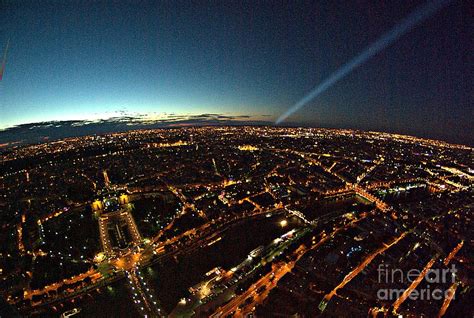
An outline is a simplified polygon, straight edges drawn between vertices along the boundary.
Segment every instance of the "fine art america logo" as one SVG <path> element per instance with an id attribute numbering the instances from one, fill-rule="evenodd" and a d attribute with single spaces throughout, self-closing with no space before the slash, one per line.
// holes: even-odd
<path id="1" fill-rule="evenodd" d="M 455 283 L 457 270 L 454 264 L 449 268 L 440 269 L 432 268 L 422 271 L 415 269 L 411 269 L 405 272 L 400 269 L 389 269 L 387 264 L 379 264 L 378 270 L 378 284 L 391 285 L 397 284 L 410 286 L 407 288 L 382 288 L 377 291 L 377 296 L 379 300 L 387 300 L 391 301 L 396 300 L 406 293 L 407 298 L 414 300 L 440 300 L 447 297 L 454 297 L 454 295 L 450 295 L 451 290 L 430 286 L 433 285 L 440 286 L 440 284 L 450 284 Z M 427 284 L 422 284 L 423 288 L 419 289 L 415 287 L 425 280 Z"/>

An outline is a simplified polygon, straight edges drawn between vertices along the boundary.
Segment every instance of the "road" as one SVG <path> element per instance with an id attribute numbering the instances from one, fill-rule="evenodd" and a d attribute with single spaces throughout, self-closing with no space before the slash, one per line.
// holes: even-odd
<path id="1" fill-rule="evenodd" d="M 113 276 L 114 270 L 130 270 L 137 265 L 142 268 L 153 264 L 165 257 L 170 257 L 178 254 L 185 253 L 198 248 L 213 240 L 218 235 L 227 230 L 229 226 L 233 225 L 248 218 L 257 217 L 270 213 L 275 214 L 284 212 L 284 210 L 272 208 L 264 211 L 256 211 L 255 213 L 243 215 L 241 217 L 225 220 L 220 224 L 211 232 L 207 231 L 210 228 L 211 222 L 206 223 L 200 227 L 189 230 L 164 242 L 149 245 L 139 252 L 131 252 L 107 261 L 110 266 L 107 272 L 103 275 L 96 270 L 92 269 L 86 272 L 65 280 L 54 283 L 37 290 L 25 291 L 25 299 L 30 299 L 35 295 L 42 295 L 52 291 L 56 290 L 62 286 L 79 282 L 89 277 L 91 278 L 91 283 L 76 288 L 65 294 L 61 294 L 56 297 L 49 297 L 38 301 L 31 304 L 32 308 L 37 309 L 44 305 L 49 305 L 70 297 L 72 295 L 76 297 L 83 293 L 90 291 L 93 287 L 102 286 L 105 281 L 107 285 L 124 277 L 119 275 Z M 186 236 L 192 237 L 192 241 L 188 242 L 188 245 L 165 252 L 165 246 L 171 246 Z"/>
<path id="2" fill-rule="evenodd" d="M 238 317 L 243 316 L 245 308 L 247 307 L 254 308 L 253 304 L 258 296 L 257 290 L 266 285 L 266 295 L 259 295 L 262 297 L 266 297 L 271 289 L 275 287 L 280 279 L 285 275 L 292 270 L 296 262 L 296 260 L 288 263 L 280 262 L 272 265 L 272 271 L 260 279 L 242 294 L 235 297 L 230 302 L 219 308 L 217 310 L 211 317 L 225 317 L 233 313 Z M 250 297 L 254 297 L 254 301 L 245 307 L 240 306 Z M 297 255 L 301 255 L 305 253 L 304 247 L 302 246 L 294 253 Z"/>
<path id="3" fill-rule="evenodd" d="M 418 286 L 421 281 L 425 278 L 426 274 L 435 262 L 439 255 L 435 255 L 425 266 L 418 276 L 403 293 L 393 304 L 393 314 L 396 315 L 399 307 L 409 296 L 414 289 Z"/>
<path id="4" fill-rule="evenodd" d="M 446 294 L 442 307 L 441 307 L 437 317 L 440 318 L 445 314 L 451 302 L 454 297 L 456 290 L 459 284 L 460 283 L 456 282 L 451 285 Z"/>
<path id="5" fill-rule="evenodd" d="M 126 272 L 127 281 L 130 286 L 132 290 L 132 297 L 134 302 L 137 306 L 144 316 L 157 317 L 161 316 L 165 313 L 159 306 L 159 302 L 137 268 L 135 268 L 130 271 Z"/>
<path id="6" fill-rule="evenodd" d="M 336 286 L 332 291 L 324 296 L 323 302 L 325 302 L 323 310 L 327 304 L 331 299 L 337 292 L 337 290 L 343 288 L 347 284 L 361 272 L 365 269 L 366 266 L 372 262 L 375 257 L 384 252 L 391 247 L 396 244 L 406 236 L 408 232 L 404 232 L 393 240 L 388 244 L 384 243 L 382 247 L 379 248 L 373 252 L 367 257 L 355 268 L 345 276 L 341 283 Z"/>
<path id="7" fill-rule="evenodd" d="M 212 317 L 224 317 L 233 313 L 238 317 L 242 316 L 247 313 L 251 312 L 256 305 L 263 302 L 273 288 L 275 288 L 282 277 L 291 271 L 300 258 L 308 251 L 316 249 L 340 232 L 348 228 L 353 226 L 360 221 L 366 218 L 366 214 L 359 218 L 355 219 L 343 226 L 336 228 L 328 235 L 323 233 L 321 239 L 309 248 L 307 248 L 302 244 L 293 254 L 295 260 L 287 263 L 281 262 L 277 263 L 272 266 L 272 271 L 260 279 L 250 287 L 247 291 L 231 300 L 230 302 L 218 308 Z M 259 296 L 256 291 L 263 286 L 267 286 L 265 290 Z M 243 307 L 243 305 L 247 299 L 252 296 L 253 300 Z"/>
<path id="8" fill-rule="evenodd" d="M 464 242 L 463 239 L 449 254 L 445 259 L 443 263 L 446 267 L 454 257 L 463 246 Z"/>

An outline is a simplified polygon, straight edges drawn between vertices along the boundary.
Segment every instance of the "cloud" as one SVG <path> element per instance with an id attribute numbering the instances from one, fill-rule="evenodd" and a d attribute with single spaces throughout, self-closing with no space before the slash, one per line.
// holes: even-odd
<path id="1" fill-rule="evenodd" d="M 253 116 L 247 115 L 231 115 L 214 113 L 194 114 L 155 113 L 143 114 L 131 114 L 121 109 L 120 114 L 107 119 L 89 120 L 79 120 L 53 121 L 23 124 L 0 130 L 0 144 L 27 144 L 41 142 L 46 139 L 50 141 L 70 137 L 117 132 L 139 129 L 167 128 L 189 126 L 244 125 L 271 125 L 272 121 L 265 121 L 259 118 L 267 118 L 268 115 Z"/>

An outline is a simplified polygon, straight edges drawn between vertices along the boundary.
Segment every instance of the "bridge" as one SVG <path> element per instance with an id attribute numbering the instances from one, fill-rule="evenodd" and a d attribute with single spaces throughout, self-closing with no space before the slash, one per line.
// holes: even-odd
<path id="1" fill-rule="evenodd" d="M 127 283 L 131 289 L 132 297 L 134 302 L 141 313 L 146 317 L 158 317 L 165 316 L 164 311 L 160 308 L 160 304 L 150 287 L 145 280 L 137 267 L 136 267 L 131 270 L 126 272 Z"/>

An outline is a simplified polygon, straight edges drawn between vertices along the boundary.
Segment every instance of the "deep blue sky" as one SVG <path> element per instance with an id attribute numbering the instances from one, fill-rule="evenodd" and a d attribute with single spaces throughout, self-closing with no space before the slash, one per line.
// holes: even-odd
<path id="1" fill-rule="evenodd" d="M 0 44 L 3 48 L 10 37 L 10 48 L 4 77 L 0 84 L 0 128 L 26 123 L 51 120 L 104 118 L 116 115 L 121 111 L 132 113 L 153 113 L 250 115 L 256 119 L 273 120 L 339 67 L 358 53 L 423 1 L 290 1 L 286 3 L 279 1 L 215 1 L 192 5 L 190 1 L 132 2 L 40 1 L 0 1 Z M 473 143 L 472 70 L 468 22 L 469 12 L 467 1 L 455 1 L 447 7 L 403 36 L 400 40 L 359 68 L 289 119 L 290 122 L 317 126 L 370 129 L 413 134 L 464 143 Z"/>

